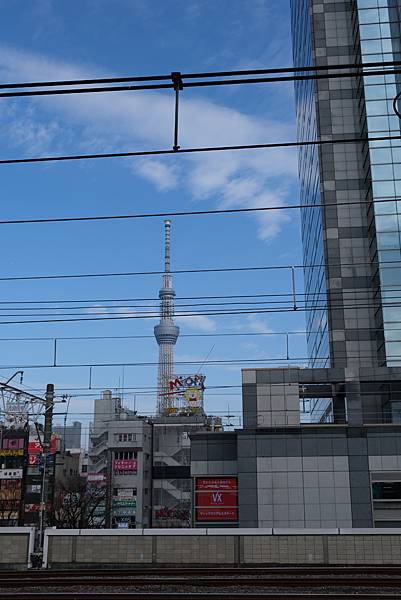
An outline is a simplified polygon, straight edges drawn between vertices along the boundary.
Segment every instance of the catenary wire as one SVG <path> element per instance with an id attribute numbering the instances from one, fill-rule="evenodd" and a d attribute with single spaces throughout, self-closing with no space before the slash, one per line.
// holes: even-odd
<path id="1" fill-rule="evenodd" d="M 69 299 L 55 300 L 26 300 L 22 301 L 16 300 L 0 301 L 1 311 L 10 310 L 19 310 L 23 311 L 30 310 L 59 310 L 63 308 L 70 310 L 79 308 L 88 309 L 92 306 L 84 306 L 80 307 L 72 306 L 65 307 L 55 306 L 44 306 L 36 307 L 37 304 L 56 304 L 65 303 L 72 304 L 85 302 L 90 303 L 121 302 L 152 301 L 159 303 L 159 299 L 153 297 L 151 298 L 98 299 L 85 299 L 73 300 Z M 234 294 L 230 295 L 192 296 L 187 297 L 181 296 L 176 299 L 183 300 L 214 299 L 262 298 L 273 297 L 278 297 L 282 298 L 289 297 L 294 298 L 294 293 L 280 293 L 240 295 Z M 309 293 L 296 292 L 295 296 L 297 300 L 306 296 L 308 304 L 312 302 L 318 297 L 323 295 L 324 299 L 327 296 L 325 292 L 307 292 Z M 397 292 L 401 290 L 401 286 L 392 285 L 376 288 L 387 295 L 390 292 Z M 342 294 L 349 293 L 353 295 L 358 294 L 363 294 L 365 290 L 370 290 L 371 288 L 362 287 L 355 290 L 342 289 Z M 102 304 L 101 307 L 93 307 L 96 308 L 118 308 L 125 307 L 128 305 L 106 305 Z M 243 304 L 250 304 L 254 301 L 244 301 Z M 26 306 L 20 307 L 21 304 L 26 305 L 34 304 L 36 306 Z M 17 304 L 19 306 L 8 306 Z"/>
<path id="2" fill-rule="evenodd" d="M 90 273 L 68 274 L 44 275 L 0 277 L 0 281 L 21 281 L 42 280 L 65 279 L 97 278 L 110 277 L 143 276 L 159 276 L 164 275 L 165 271 L 155 270 L 153 271 L 112 272 L 104 273 Z M 169 271 L 173 275 L 186 274 L 236 272 L 247 272 L 276 270 L 280 270 L 303 269 L 301 270 L 313 269 L 328 266 L 324 263 L 317 263 L 309 265 L 307 264 L 302 265 L 298 264 L 288 265 L 273 265 L 238 267 L 222 267 L 194 269 L 177 269 Z M 362 262 L 340 263 L 336 264 L 330 263 L 330 267 L 340 266 L 343 267 L 357 267 L 371 265 L 371 261 Z M 386 261 L 381 264 L 381 269 L 389 269 L 393 268 L 401 262 L 399 259 L 392 261 Z"/>
<path id="3" fill-rule="evenodd" d="M 294 304 L 294 300 L 298 303 L 304 303 L 309 304 L 327 302 L 327 292 L 289 293 L 284 293 L 268 294 L 259 295 L 265 298 L 279 298 L 279 300 L 252 300 L 216 302 L 212 303 L 207 302 L 199 303 L 180 303 L 174 302 L 174 308 L 202 307 L 215 306 L 269 305 L 280 304 Z M 81 310 L 90 311 L 91 315 L 102 314 L 109 309 L 122 309 L 145 308 L 158 309 L 161 302 L 154 299 L 155 304 L 105 304 L 90 306 L 86 305 L 76 306 L 0 306 L 3 316 L 19 316 L 15 314 L 4 314 L 4 312 L 9 310 L 20 311 L 21 316 L 36 316 L 36 313 L 32 315 L 25 314 L 28 310 L 40 311 L 43 317 L 43 311 L 53 311 L 51 314 L 58 315 L 72 315 L 83 314 L 87 316 L 88 312 L 80 313 L 54 313 L 54 311 L 65 310 L 74 311 Z M 363 296 L 372 288 L 365 287 L 354 289 L 344 289 L 340 291 L 344 299 L 349 293 L 355 301 L 359 295 Z M 385 294 L 386 300 L 396 300 L 400 298 L 401 288 L 396 289 L 378 286 L 378 290 Z M 22 310 L 25 313 L 21 315 Z M 396 295 L 392 294 L 396 291 Z"/>
<path id="4" fill-rule="evenodd" d="M 42 224 L 49 223 L 59 223 L 114 220 L 123 220 L 188 216 L 204 216 L 226 214 L 236 214 L 285 210 L 310 209 L 334 207 L 347 207 L 357 205 L 366 205 L 388 203 L 400 200 L 401 199 L 393 196 L 391 197 L 380 198 L 370 201 L 351 200 L 346 202 L 342 202 L 282 205 L 272 206 L 224 209 L 216 209 L 192 211 L 185 211 L 154 213 L 143 213 L 120 215 L 100 215 L 73 217 L 40 218 L 26 219 L 18 219 L 0 220 L 0 225 Z"/>
<path id="5" fill-rule="evenodd" d="M 175 364 L 180 366 L 189 365 L 198 365 L 203 363 L 208 367 L 220 367 L 226 365 L 234 365 L 238 366 L 242 365 L 271 364 L 279 365 L 283 364 L 288 368 L 291 364 L 295 367 L 299 366 L 299 363 L 310 363 L 310 357 L 298 357 L 296 356 L 287 358 L 283 356 L 275 358 L 269 357 L 258 358 L 234 359 L 208 360 L 205 364 L 203 357 L 197 360 L 185 361 L 175 361 Z M 0 370 L 6 370 L 18 368 L 29 369 L 36 369 L 49 368 L 53 369 L 78 368 L 134 367 L 141 368 L 158 366 L 158 362 L 152 361 L 147 362 L 120 362 L 98 363 L 75 363 L 53 364 L 34 364 L 12 365 L 0 365 Z M 395 355 L 394 360 L 401 360 L 401 355 Z M 362 358 L 365 355 L 361 354 Z"/>
<path id="6" fill-rule="evenodd" d="M 120 302 L 128 302 L 151 301 L 160 302 L 160 299 L 155 297 L 142 298 L 136 297 L 138 298 L 130 298 L 106 299 L 102 298 L 88 299 L 78 299 L 74 300 L 70 299 L 54 300 L 14 300 L 0 301 L 0 305 L 19 304 L 48 304 L 71 303 L 80 303 L 85 302 L 89 303 Z M 241 294 L 219 295 L 197 296 L 176 296 L 176 300 L 227 299 L 250 298 L 258 298 L 282 296 L 293 296 L 293 294 L 287 293 L 278 293 L 260 294 Z M 401 285 L 394 285 L 380 289 L 383 291 L 397 291 L 401 290 Z M 313 296 L 325 294 L 324 292 L 311 292 L 307 293 L 297 292 L 297 296 Z M 358 288 L 355 292 L 361 289 L 372 289 L 370 288 Z M 343 292 L 351 291 L 353 290 L 343 290 Z"/>
<path id="7" fill-rule="evenodd" d="M 305 312 L 328 311 L 328 305 L 322 306 L 313 306 L 309 307 L 297 306 L 286 307 L 266 308 L 255 310 L 239 310 L 213 311 L 178 313 L 174 316 L 181 318 L 203 316 L 220 316 L 243 315 L 250 315 L 254 314 L 258 315 L 295 312 L 301 313 Z M 0 321 L 0 325 L 27 324 L 50 323 L 63 323 L 93 321 L 133 320 L 142 319 L 159 319 L 160 313 L 156 312 L 147 314 L 120 314 L 116 316 L 75 317 L 68 319 L 36 319 L 28 320 Z M 381 301 L 376 303 L 364 304 L 357 303 L 358 309 L 380 308 L 382 305 Z M 330 308 L 343 309 L 355 308 L 355 304 L 350 304 L 342 303 L 340 304 L 330 303 Z M 388 307 L 400 307 L 401 303 L 384 303 Z"/>
<path id="8" fill-rule="evenodd" d="M 182 73 L 181 77 L 186 79 L 191 78 L 198 78 L 240 76 L 269 74 L 309 72 L 315 71 L 318 72 L 323 71 L 353 69 L 372 68 L 380 66 L 396 66 L 401 65 L 401 61 L 377 61 L 373 62 L 338 64 L 322 66 L 309 66 L 260 69 L 235 70 L 225 71 L 206 72 L 190 73 Z M 63 85 L 67 86 L 72 85 L 85 85 L 114 83 L 137 82 L 171 80 L 172 74 L 165 74 L 163 75 L 139 76 L 134 76 L 103 78 L 92 78 L 67 80 L 32 82 L 0 84 L 0 89 L 10 89 L 59 86 Z"/>
<path id="9" fill-rule="evenodd" d="M 340 302 L 330 301 L 330 307 L 326 303 L 321 306 L 314 304 L 310 306 L 305 306 L 293 304 L 290 306 L 253 309 L 252 310 L 244 309 L 214 311 L 210 310 L 195 312 L 180 312 L 175 315 L 178 318 L 202 316 L 210 316 L 262 314 L 290 312 L 303 312 L 326 311 L 330 308 L 335 309 L 342 308 L 346 309 L 355 307 L 355 304 L 348 302 Z M 132 314 L 122 314 L 118 313 L 118 316 L 75 317 L 67 319 L 42 319 L 10 321 L 0 321 L 0 325 L 19 324 L 50 323 L 57 322 L 61 323 L 70 322 L 114 320 L 137 319 L 156 319 L 160 317 L 159 311 L 149 312 L 143 312 Z M 358 303 L 358 309 L 367 308 L 377 308 L 383 305 L 381 301 L 374 301 L 364 304 Z M 400 307 L 401 303 L 397 302 L 385 302 L 386 307 Z M 27 315 L 17 315 L 22 317 Z M 109 315 L 113 313 L 105 313 Z M 57 314 L 52 316 L 58 316 Z"/>
<path id="10" fill-rule="evenodd" d="M 251 310 L 256 314 L 267 305 L 273 309 L 272 305 L 277 305 L 278 310 L 290 306 L 294 307 L 294 299 L 289 300 L 246 303 L 232 302 L 209 304 L 180 305 L 178 306 L 198 307 L 198 315 L 210 314 L 211 308 L 202 308 L 205 307 L 219 306 L 226 307 L 235 306 L 241 311 L 247 311 Z M 48 316 L 56 317 L 63 316 L 85 316 L 89 315 L 94 316 L 107 314 L 108 315 L 114 315 L 125 314 L 120 311 L 105 310 L 106 307 L 99 307 L 98 311 L 90 308 L 90 312 L 83 312 L 73 313 L 69 312 L 47 313 L 2 313 L 1 318 Z M 297 299 L 295 311 L 304 308 L 314 309 L 319 307 L 328 308 L 328 303 L 327 297 L 310 301 L 309 300 Z M 338 303 L 334 301 L 330 301 L 330 308 L 336 308 L 340 307 L 345 308 L 355 306 L 352 302 L 354 299 L 358 303 L 358 298 L 353 298 L 349 300 L 345 297 L 343 302 Z M 152 310 L 130 311 L 137 316 L 148 315 L 158 318 L 160 314 L 158 307 L 154 306 Z M 385 304 L 388 307 L 400 306 L 401 295 L 391 296 L 386 295 Z M 175 312 L 175 317 L 179 318 L 190 314 L 193 316 L 192 311 L 186 310 L 180 310 Z M 382 302 L 373 300 L 366 303 L 367 306 L 381 306 Z M 124 307 L 116 306 L 110 308 L 125 309 L 130 307 Z M 144 308 L 139 306 L 135 305 L 130 308 Z M 357 295 L 356 292 L 352 292 L 352 296 Z M 241 306 L 247 304 L 251 306 Z M 254 305 L 264 305 L 260 307 Z M 130 314 L 128 309 L 126 314 Z M 231 314 L 228 310 L 226 314 Z M 363 290 L 362 294 L 366 294 Z"/>
<path id="11" fill-rule="evenodd" d="M 360 77 L 398 75 L 401 71 L 393 61 L 390 69 L 386 69 L 384 63 L 376 63 L 377 70 L 372 66 L 365 72 L 366 65 L 347 67 L 357 71 L 353 72 L 327 73 L 312 73 L 309 69 L 302 68 L 296 72 L 304 74 L 290 75 L 284 75 L 269 77 L 263 76 L 250 78 L 243 73 L 241 79 L 226 79 L 216 80 L 205 79 L 205 75 L 192 74 L 192 78 L 197 78 L 201 81 L 183 81 L 189 78 L 183 74 L 179 73 L 181 89 L 187 88 L 210 87 L 233 85 L 265 84 L 296 81 L 355 78 Z M 9 98 L 82 94 L 91 93 L 128 92 L 139 91 L 152 91 L 169 89 L 176 90 L 176 85 L 173 81 L 169 83 L 143 83 L 139 85 L 110 85 L 99 87 L 87 87 L 81 88 L 73 87 L 58 89 L 28 90 L 0 92 L 0 98 Z M 49 81 L 49 85 L 36 86 L 33 82 L 29 87 L 53 87 L 58 84 Z M 21 89 L 23 84 L 14 84 L 14 89 Z M 328 71 L 334 68 L 326 66 L 324 70 Z M 5 84 L 7 89 L 11 89 L 10 84 Z M 137 81 L 145 82 L 147 79 L 143 78 Z M 153 81 L 159 79 L 159 75 L 154 77 Z M 173 79 L 171 74 L 167 79 Z M 316 72 L 316 67 L 311 69 Z M 234 76 L 230 74 L 225 77 Z M 290 70 L 294 72 L 295 68 Z"/>
<path id="12" fill-rule="evenodd" d="M 312 141 L 299 141 L 268 143 L 233 145 L 199 147 L 170 149 L 150 150 L 118 152 L 50 156 L 18 158 L 10 159 L 0 159 L 0 165 L 11 164 L 19 164 L 38 163 L 82 160 L 108 158 L 119 158 L 141 156 L 156 156 L 215 152 L 245 150 L 289 148 L 330 145 L 337 144 L 364 143 L 383 141 L 400 140 L 401 135 L 386 136 L 364 137 L 358 137 L 326 140 L 321 139 Z"/>
<path id="13" fill-rule="evenodd" d="M 150 339 L 155 340 L 154 335 L 115 335 L 109 336 L 105 335 L 99 336 L 63 336 L 53 335 L 55 336 L 33 337 L 0 337 L 0 341 L 54 341 L 55 339 L 58 341 L 98 340 L 123 339 Z M 180 338 L 226 337 L 269 336 L 299 336 L 309 334 L 317 334 L 322 333 L 317 331 L 305 331 L 300 330 L 296 331 L 277 331 L 255 332 L 232 332 L 210 333 L 185 334 L 180 333 Z M 382 328 L 368 328 L 358 327 L 358 331 L 382 331 Z M 401 331 L 401 328 L 394 327 L 386 331 Z"/>

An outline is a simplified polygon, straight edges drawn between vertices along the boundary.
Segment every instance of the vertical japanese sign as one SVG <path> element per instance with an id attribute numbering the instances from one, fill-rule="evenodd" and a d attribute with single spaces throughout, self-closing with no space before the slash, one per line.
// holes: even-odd
<path id="1" fill-rule="evenodd" d="M 238 486 L 236 477 L 217 478 L 211 477 L 206 477 L 202 478 L 196 478 L 195 487 L 195 509 L 196 521 L 201 522 L 234 522 L 238 521 Z"/>

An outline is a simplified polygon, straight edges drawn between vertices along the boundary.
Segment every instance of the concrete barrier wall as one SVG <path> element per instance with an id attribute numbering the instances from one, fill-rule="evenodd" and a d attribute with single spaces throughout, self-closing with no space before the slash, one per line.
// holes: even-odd
<path id="1" fill-rule="evenodd" d="M 342 564 L 356 565 L 367 564 L 401 564 L 401 529 L 330 529 L 326 530 L 234 529 L 140 530 L 51 530 L 46 531 L 44 550 L 44 563 L 50 567 L 64 566 L 81 567 L 98 565 L 151 566 L 159 565 L 198 566 L 215 564 L 220 566 L 245 565 L 313 564 L 319 565 Z"/>
<path id="2" fill-rule="evenodd" d="M 28 527 L 4 527 L 0 529 L 0 569 L 22 569 L 31 566 L 30 561 L 30 555 L 34 549 L 34 543 L 35 529 Z"/>

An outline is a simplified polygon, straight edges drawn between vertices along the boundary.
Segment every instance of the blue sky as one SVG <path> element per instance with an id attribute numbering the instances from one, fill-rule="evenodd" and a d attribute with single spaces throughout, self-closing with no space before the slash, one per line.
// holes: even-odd
<path id="1" fill-rule="evenodd" d="M 163 74 L 178 70 L 182 72 L 287 66 L 292 64 L 289 7 L 284 0 L 168 0 L 84 0 L 71 2 L 51 0 L 4 0 L 0 2 L 0 78 L 2 82 L 89 77 Z M 118 159 L 44 165 L 1 165 L 2 219 L 188 210 L 229 207 L 272 206 L 298 202 L 296 152 L 277 150 L 139 159 Z M 170 91 L 0 100 L 0 154 L 2 158 L 58 154 L 165 148 L 172 145 L 173 98 Z M 163 219 L 69 224 L 0 226 L 1 277 L 46 274 L 160 270 L 162 266 Z M 179 217 L 173 220 L 173 268 L 182 269 L 302 263 L 298 211 L 275 211 L 256 216 Z M 292 84 L 184 90 L 179 134 L 181 146 L 256 143 L 296 139 Z M 111 312 L 105 299 L 157 298 L 160 277 L 137 277 L 0 283 L 0 301 L 90 300 L 88 314 Z M 271 358 L 284 357 L 285 337 L 281 335 L 230 338 L 208 337 L 180 338 L 176 347 L 177 361 L 199 361 L 196 366 L 176 366 L 179 373 L 197 372 L 203 360 Z M 174 280 L 177 296 L 289 293 L 290 275 L 282 270 L 248 273 L 177 275 Z M 157 362 L 158 350 L 154 340 L 115 340 L 59 341 L 58 360 L 63 363 Z M 0 338 L 33 337 L 152 335 L 154 323 L 150 318 L 108 321 L 0 326 Z M 304 330 L 304 314 L 283 314 L 181 318 L 179 323 L 182 334 L 256 333 Z M 240 387 L 215 391 L 214 386 L 241 385 L 240 366 L 206 367 L 207 382 L 206 409 L 213 414 L 240 411 Z M 0 342 L 0 366 L 49 364 L 53 361 L 51 341 L 4 341 Z M 155 387 L 157 368 L 94 368 L 91 382 L 96 388 L 135 387 Z M 53 381 L 57 390 L 88 387 L 88 368 L 33 369 L 25 368 L 25 385 L 38 389 Z M 74 390 L 68 419 L 87 420 L 92 409 L 94 390 Z M 138 410 L 153 413 L 156 402 L 154 392 L 135 395 Z M 290 356 L 307 356 L 302 335 L 290 337 Z M 16 314 L 15 306 L 0 305 L 3 314 Z M 133 405 L 133 392 L 125 393 L 127 405 Z M 0 371 L 4 379 L 13 373 L 13 368 Z M 296 283 L 302 291 L 301 272 Z"/>

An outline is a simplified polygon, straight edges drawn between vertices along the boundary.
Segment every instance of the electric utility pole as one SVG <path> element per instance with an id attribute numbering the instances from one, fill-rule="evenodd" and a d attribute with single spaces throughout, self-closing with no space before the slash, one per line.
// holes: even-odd
<path id="1" fill-rule="evenodd" d="M 50 481 L 50 475 L 48 461 L 50 453 L 52 430 L 53 411 L 54 405 L 54 384 L 47 384 L 45 402 L 43 446 L 43 472 L 41 496 L 40 515 L 40 550 L 43 550 L 43 541 L 48 499 L 48 493 Z"/>

